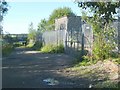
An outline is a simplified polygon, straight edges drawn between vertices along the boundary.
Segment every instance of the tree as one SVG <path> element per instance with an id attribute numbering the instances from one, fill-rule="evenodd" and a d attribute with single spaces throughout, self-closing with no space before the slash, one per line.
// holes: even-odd
<path id="1" fill-rule="evenodd" d="M 64 8 L 58 8 L 53 11 L 51 15 L 50 15 L 48 20 L 42 19 L 38 26 L 38 30 L 44 32 L 42 31 L 50 30 L 54 30 L 55 29 L 54 22 L 55 24 L 55 19 L 65 16 L 76 16 L 72 11 L 71 9 L 67 7 L 62 7 Z"/>
<path id="2" fill-rule="evenodd" d="M 29 26 L 29 29 L 28 40 L 32 40 L 34 43 L 36 39 L 36 31 L 33 27 L 33 23 L 31 22 Z"/>
<path id="3" fill-rule="evenodd" d="M 37 30 L 42 32 L 46 31 L 47 27 L 47 20 L 43 19 L 42 19 L 40 23 L 38 25 L 38 29 Z"/>
<path id="4" fill-rule="evenodd" d="M 71 9 L 67 7 L 62 7 L 64 8 L 58 8 L 54 10 L 50 16 L 48 21 L 50 25 L 51 24 L 54 24 L 55 20 L 55 19 L 65 16 L 76 16 Z"/>
<path id="5" fill-rule="evenodd" d="M 113 15 L 117 13 L 116 10 L 117 7 L 118 9 L 120 5 L 120 1 L 116 2 L 110 1 L 112 2 L 103 2 L 105 1 L 101 2 L 82 2 L 78 1 L 78 6 L 84 10 L 88 10 L 89 9 L 93 14 L 94 15 L 90 18 L 89 18 L 86 16 L 84 16 L 84 20 L 88 23 L 92 25 L 92 27 L 95 38 L 93 45 L 93 52 L 92 56 L 94 59 L 101 60 L 108 58 L 109 58 L 111 52 L 115 47 L 116 45 L 114 43 L 115 39 L 114 41 L 115 32 L 114 28 L 111 27 L 112 21 L 114 20 Z"/>
<path id="6" fill-rule="evenodd" d="M 4 0 L 0 0 L 0 21 L 1 23 L 3 19 L 3 15 L 5 15 L 8 10 L 8 3 Z M 2 32 L 2 27 L 0 23 L 0 36 Z"/>
<path id="7" fill-rule="evenodd" d="M 118 13 L 116 12 L 116 8 L 119 8 L 120 6 L 120 1 L 113 2 L 112 0 L 109 2 L 104 1 L 100 2 L 81 2 L 77 1 L 78 5 L 78 7 L 82 7 L 81 8 L 86 10 L 87 9 L 89 8 L 90 9 L 93 14 L 94 12 L 94 16 L 96 16 L 96 15 L 104 19 L 106 21 L 104 22 L 109 22 L 109 20 L 113 20 L 113 14 L 114 14 Z"/>
<path id="8" fill-rule="evenodd" d="M 0 0 L 0 15 L 3 16 L 8 10 L 8 3 L 4 0 Z"/>

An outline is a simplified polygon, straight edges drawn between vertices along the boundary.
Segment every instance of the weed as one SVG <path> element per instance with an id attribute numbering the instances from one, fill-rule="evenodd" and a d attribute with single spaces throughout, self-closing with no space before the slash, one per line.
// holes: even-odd
<path id="1" fill-rule="evenodd" d="M 39 42 L 35 42 L 35 44 L 31 47 L 35 50 L 40 50 L 42 48 L 43 44 L 44 43 L 37 41 Z"/>
<path id="2" fill-rule="evenodd" d="M 2 46 L 2 55 L 5 56 L 6 56 L 10 54 L 14 48 L 12 44 L 6 44 Z"/>
<path id="3" fill-rule="evenodd" d="M 46 53 L 63 53 L 64 51 L 64 46 L 62 44 L 58 45 L 48 44 L 50 45 L 45 45 L 45 46 L 41 48 L 41 52 Z"/>

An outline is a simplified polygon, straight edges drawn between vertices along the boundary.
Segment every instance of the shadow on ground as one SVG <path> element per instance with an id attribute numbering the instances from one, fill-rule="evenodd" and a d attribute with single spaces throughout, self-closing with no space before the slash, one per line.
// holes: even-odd
<path id="1" fill-rule="evenodd" d="M 8 57 L 3 59 L 2 64 L 2 84 L 3 88 L 88 88 L 90 83 L 91 83 L 91 80 L 84 78 L 73 78 L 68 76 L 64 76 L 58 73 L 64 73 L 60 71 L 65 68 L 70 67 L 73 65 L 71 64 L 74 59 L 71 57 L 67 55 L 63 54 L 45 54 L 34 51 L 30 51 L 29 49 L 21 48 L 16 48 L 14 52 Z M 43 80 L 48 78 L 51 78 L 56 80 L 60 83 L 56 85 L 47 85 L 49 84 L 43 81 Z"/>

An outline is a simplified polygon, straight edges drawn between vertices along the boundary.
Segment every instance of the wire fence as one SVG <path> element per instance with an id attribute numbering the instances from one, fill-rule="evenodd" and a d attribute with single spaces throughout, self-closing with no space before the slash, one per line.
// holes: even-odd
<path id="1" fill-rule="evenodd" d="M 95 36 L 94 38 L 93 33 L 93 31 L 91 26 L 87 24 L 83 23 L 85 24 L 82 24 L 80 29 L 78 30 L 74 29 L 68 30 L 59 30 L 45 31 L 44 33 L 40 34 L 39 40 L 40 39 L 43 43 L 44 45 L 51 44 L 57 44 L 55 45 L 63 44 L 65 49 L 65 53 L 67 53 L 68 54 L 77 57 L 75 56 L 80 56 L 81 53 L 83 53 L 83 50 L 92 53 L 93 44 Z M 116 28 L 116 40 L 118 37 L 118 30 L 117 32 L 118 28 L 117 29 L 118 25 L 118 22 L 116 22 L 112 25 Z M 118 43 L 118 42 L 119 41 L 115 42 Z"/>
<path id="2" fill-rule="evenodd" d="M 40 34 L 40 36 L 38 37 L 40 41 L 42 41 L 44 45 L 53 44 L 60 45 L 58 44 L 63 44 L 65 49 L 65 53 L 75 56 L 78 56 L 83 49 L 82 48 L 84 44 L 84 49 L 87 50 L 89 50 L 90 51 L 92 47 L 93 37 L 93 35 L 92 30 L 90 26 L 86 24 L 84 24 L 84 26 L 83 24 L 79 30 L 72 29 L 70 30 L 61 30 L 45 31 L 44 33 Z M 83 36 L 84 34 L 84 38 Z"/>
<path id="3" fill-rule="evenodd" d="M 65 30 L 57 30 L 55 31 L 47 31 L 42 34 L 42 38 L 43 44 L 46 44 L 44 45 L 49 44 L 57 44 L 58 45 L 62 43 L 63 45 L 65 41 Z"/>

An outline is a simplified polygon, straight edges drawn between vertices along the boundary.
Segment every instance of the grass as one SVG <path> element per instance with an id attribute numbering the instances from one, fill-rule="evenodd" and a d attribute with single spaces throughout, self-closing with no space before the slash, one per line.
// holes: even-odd
<path id="1" fill-rule="evenodd" d="M 39 51 L 39 49 L 40 51 L 43 45 L 42 42 L 38 42 L 40 41 L 34 43 L 36 44 L 33 44 L 32 49 L 37 50 Z"/>
<path id="2" fill-rule="evenodd" d="M 12 52 L 14 48 L 12 44 L 6 44 L 2 46 L 2 54 L 3 56 L 7 56 Z"/>
<path id="3" fill-rule="evenodd" d="M 64 51 L 64 46 L 62 44 L 58 45 L 48 44 L 50 45 L 46 45 L 41 48 L 41 52 L 44 53 L 63 53 Z"/>
<path id="4" fill-rule="evenodd" d="M 42 47 L 42 42 L 38 42 L 40 41 L 34 43 L 30 43 L 25 47 L 27 48 L 31 48 L 31 49 L 39 51 Z"/>
<path id="5" fill-rule="evenodd" d="M 18 42 L 17 42 L 13 44 L 14 47 L 18 47 L 22 46 L 22 44 Z"/>
<path id="6" fill-rule="evenodd" d="M 114 82 L 107 80 L 107 81 L 96 83 L 98 84 L 94 85 L 94 88 L 118 88 L 119 86 L 118 82 Z"/>
<path id="7" fill-rule="evenodd" d="M 94 64 L 98 63 L 96 62 L 98 61 L 91 61 L 84 59 L 81 61 L 79 59 L 75 59 L 73 62 L 74 67 L 87 66 Z"/>
<path id="8" fill-rule="evenodd" d="M 74 59 L 73 66 L 74 67 L 66 68 L 65 71 L 69 71 L 69 75 L 74 75 L 74 77 L 79 77 L 88 79 L 92 81 L 93 84 L 94 82 L 93 88 L 118 88 L 118 82 L 117 82 L 114 80 L 110 80 L 110 77 L 108 77 L 112 74 L 106 72 L 105 70 L 104 72 L 104 68 L 101 68 L 101 66 L 99 68 L 98 64 L 97 64 L 95 64 L 99 61 L 97 60 L 93 60 L 83 59 L 83 60 L 81 63 L 79 59 L 76 59 L 75 61 Z M 118 55 L 114 54 L 113 57 L 103 60 L 101 61 L 103 62 L 109 60 L 116 64 L 120 64 L 120 57 L 119 57 L 120 55 Z M 99 81 L 100 78 L 102 81 Z M 100 65 L 102 64 L 99 63 L 99 64 Z"/>
<path id="9" fill-rule="evenodd" d="M 31 48 L 35 45 L 33 43 L 29 43 L 26 47 L 29 48 Z"/>
<path id="10" fill-rule="evenodd" d="M 102 60 L 98 60 L 90 59 L 88 55 L 87 57 L 87 54 L 82 57 L 82 61 L 80 63 L 80 59 L 78 58 L 75 59 L 73 63 L 75 67 L 86 66 L 90 65 L 95 64 L 99 61 L 105 61 L 109 60 L 112 61 L 117 64 L 120 64 L 120 54 L 116 53 L 112 53 L 110 57 L 108 59 Z"/>
<path id="11" fill-rule="evenodd" d="M 65 71 L 69 71 L 69 73 L 66 73 L 66 76 L 70 76 L 74 75 L 74 77 L 86 78 L 86 79 L 90 80 L 92 85 L 93 85 L 93 88 L 118 88 L 118 82 L 114 80 L 110 80 L 109 77 L 109 73 L 103 72 L 103 70 L 102 69 L 98 67 L 99 68 L 92 68 L 88 66 L 89 67 L 85 66 L 80 66 L 78 67 L 74 66 L 76 67 L 72 67 L 64 69 Z"/>

